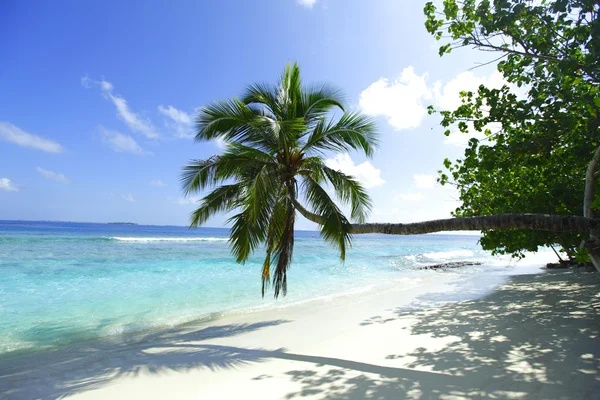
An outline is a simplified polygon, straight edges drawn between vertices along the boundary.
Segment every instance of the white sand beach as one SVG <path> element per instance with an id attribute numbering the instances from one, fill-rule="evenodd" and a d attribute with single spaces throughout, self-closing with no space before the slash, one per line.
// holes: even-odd
<path id="1" fill-rule="evenodd" d="M 479 399 L 592 399 L 600 397 L 600 274 L 571 271 L 544 271 L 540 273 L 507 277 L 505 283 L 486 294 L 478 293 L 475 279 L 468 275 L 437 273 L 435 283 L 424 282 L 410 289 L 396 288 L 387 291 L 304 304 L 278 310 L 229 317 L 203 324 L 192 324 L 135 338 L 115 338 L 101 342 L 90 342 L 54 351 L 0 361 L 0 397 L 8 399 L 139 399 Z M 470 300 L 448 303 L 449 294 L 468 296 Z"/>

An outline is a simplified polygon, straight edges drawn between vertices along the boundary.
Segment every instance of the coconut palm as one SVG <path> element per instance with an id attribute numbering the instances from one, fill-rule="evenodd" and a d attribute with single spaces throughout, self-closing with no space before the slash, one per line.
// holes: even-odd
<path id="1" fill-rule="evenodd" d="M 341 203 L 350 206 L 351 220 L 363 223 L 371 208 L 369 196 L 359 182 L 351 176 L 329 167 L 323 162 L 327 152 L 344 152 L 355 150 L 371 157 L 377 143 L 374 121 L 359 113 L 346 112 L 340 92 L 324 84 L 308 88 L 302 85 L 298 66 L 288 64 L 278 85 L 262 84 L 251 84 L 241 99 L 236 98 L 217 102 L 202 109 L 198 118 L 196 141 L 220 139 L 226 143 L 224 153 L 202 160 L 193 160 L 183 168 L 182 183 L 186 195 L 202 191 L 210 187 L 217 187 L 201 199 L 198 208 L 191 215 L 191 226 L 196 228 L 216 213 L 232 211 L 230 241 L 232 252 L 238 262 L 244 263 L 257 247 L 264 244 L 266 253 L 262 271 L 262 295 L 271 282 L 272 267 L 275 298 L 287 292 L 287 272 L 292 260 L 296 211 L 318 224 L 323 238 L 338 248 L 341 260 L 345 259 L 346 249 L 351 243 L 351 224 L 328 193 L 324 185 L 330 185 Z M 332 111 L 341 109 L 341 116 L 334 119 Z"/>

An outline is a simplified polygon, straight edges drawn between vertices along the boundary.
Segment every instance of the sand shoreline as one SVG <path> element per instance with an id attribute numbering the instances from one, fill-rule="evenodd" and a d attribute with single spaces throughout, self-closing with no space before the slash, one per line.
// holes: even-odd
<path id="1" fill-rule="evenodd" d="M 561 271 L 509 277 L 507 282 L 490 293 L 471 293 L 469 301 L 453 302 L 451 297 L 473 289 L 476 280 L 468 276 L 440 274 L 435 283 L 423 282 L 407 290 L 401 289 L 330 301 L 316 302 L 250 314 L 232 316 L 202 324 L 191 324 L 126 340 L 116 338 L 0 362 L 0 397 L 17 399 L 70 397 L 81 398 L 252 398 L 271 399 L 292 398 L 337 399 L 386 398 L 592 398 L 600 392 L 600 275 L 579 272 Z"/>

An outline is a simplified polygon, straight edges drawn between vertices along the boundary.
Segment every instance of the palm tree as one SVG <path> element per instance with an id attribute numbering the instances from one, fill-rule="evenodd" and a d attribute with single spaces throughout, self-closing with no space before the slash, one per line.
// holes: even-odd
<path id="1" fill-rule="evenodd" d="M 369 196 L 359 182 L 350 176 L 326 166 L 323 158 L 327 152 L 360 151 L 369 157 L 373 154 L 377 141 L 376 129 L 372 120 L 359 113 L 346 112 L 340 92 L 324 84 L 308 88 L 302 85 L 298 65 L 288 64 L 278 85 L 262 84 L 251 84 L 241 99 L 236 98 L 217 102 L 202 109 L 197 121 L 197 141 L 220 139 L 227 143 L 224 153 L 202 160 L 193 160 L 183 168 L 182 183 L 186 195 L 217 187 L 200 200 L 199 207 L 191 215 L 191 226 L 196 228 L 216 213 L 234 211 L 234 215 L 227 221 L 231 223 L 230 244 L 237 262 L 244 263 L 257 247 L 265 244 L 266 254 L 262 271 L 262 295 L 271 282 L 271 270 L 274 265 L 273 281 L 275 298 L 287 292 L 287 272 L 292 260 L 296 211 L 319 224 L 321 236 L 339 249 L 341 261 L 345 259 L 346 249 L 351 243 L 352 225 L 325 189 L 324 185 L 331 185 L 339 201 L 350 206 L 352 220 L 363 223 L 371 208 Z M 339 118 L 332 118 L 332 112 L 336 109 L 343 111 Z M 303 199 L 308 208 L 300 204 Z"/>

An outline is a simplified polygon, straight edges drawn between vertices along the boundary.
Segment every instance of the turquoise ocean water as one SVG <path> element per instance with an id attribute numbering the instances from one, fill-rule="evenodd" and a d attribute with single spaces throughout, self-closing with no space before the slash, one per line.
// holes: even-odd
<path id="1" fill-rule="evenodd" d="M 78 223 L 0 221 L 0 355 L 58 346 L 82 340 L 172 326 L 190 321 L 289 305 L 316 299 L 359 293 L 376 289 L 382 285 L 399 285 L 407 287 L 421 279 L 434 279 L 437 272 L 420 270 L 419 266 L 459 260 L 474 260 L 486 262 L 484 266 L 464 268 L 451 273 L 483 273 L 505 269 L 511 262 L 493 257 L 479 248 L 476 236 L 439 235 L 399 236 L 369 235 L 357 236 L 344 264 L 340 262 L 335 251 L 321 240 L 317 232 L 298 232 L 292 267 L 288 275 L 288 297 L 274 301 L 271 293 L 261 299 L 260 280 L 263 252 L 258 252 L 244 265 L 237 264 L 229 253 L 228 229 L 206 228 L 191 230 L 184 227 Z"/>

